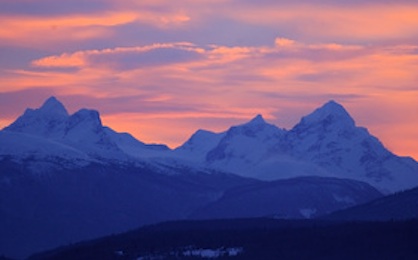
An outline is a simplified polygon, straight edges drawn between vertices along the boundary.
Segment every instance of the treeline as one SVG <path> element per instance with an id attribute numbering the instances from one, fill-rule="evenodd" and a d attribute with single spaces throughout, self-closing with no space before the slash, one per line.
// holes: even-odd
<path id="1" fill-rule="evenodd" d="M 217 259 L 418 259 L 418 220 L 414 220 L 399 222 L 353 222 L 349 223 L 321 221 L 300 221 L 264 219 L 241 219 L 233 220 L 185 221 L 163 223 L 143 228 L 120 235 L 116 235 L 97 240 L 81 243 L 33 256 L 31 259 L 133 259 L 158 257 L 162 259 L 200 259 L 199 256 L 186 256 L 181 252 L 190 249 L 242 248 L 242 252 L 235 256 L 222 255 Z"/>

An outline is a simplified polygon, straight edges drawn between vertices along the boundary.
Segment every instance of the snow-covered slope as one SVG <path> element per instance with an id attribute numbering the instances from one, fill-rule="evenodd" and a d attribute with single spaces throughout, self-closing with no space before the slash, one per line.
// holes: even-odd
<path id="1" fill-rule="evenodd" d="M 125 153 L 134 157 L 142 158 L 146 158 L 158 156 L 164 156 L 166 152 L 170 150 L 166 145 L 156 144 L 146 144 L 134 138 L 131 134 L 127 133 L 119 133 L 115 131 L 108 127 L 104 127 L 104 131 L 106 134 L 117 146 L 120 149 Z"/>
<path id="2" fill-rule="evenodd" d="M 356 126 L 353 119 L 341 105 L 331 100 L 323 106 L 301 120 L 288 134 L 285 141 L 287 152 L 298 159 L 312 162 L 341 178 L 349 178 L 364 181 L 384 191 L 388 191 L 392 192 L 416 186 L 418 186 L 418 163 L 409 158 L 402 158 L 393 154 L 385 148 L 377 138 L 373 136 L 364 128 Z"/>
<path id="3" fill-rule="evenodd" d="M 209 131 L 203 130 L 199 130 L 192 135 L 190 139 L 185 142 L 182 146 L 178 147 L 175 151 L 176 154 L 181 157 L 189 157 L 190 160 L 204 161 L 208 152 L 215 148 L 216 146 L 225 135 L 225 132 L 221 133 L 214 133 Z"/>
<path id="4" fill-rule="evenodd" d="M 84 152 L 62 143 L 57 142 L 33 135 L 31 135 L 24 133 L 17 133 L 5 131 L 0 131 L 0 158 L 9 158 L 17 162 L 24 163 L 34 172 L 38 172 L 43 171 L 44 167 L 64 168 L 81 167 L 95 161 Z"/>
<path id="5" fill-rule="evenodd" d="M 213 138 L 213 134 L 203 141 L 204 135 L 197 133 L 186 143 L 174 152 L 181 151 L 184 157 L 185 152 L 189 151 L 188 157 L 198 159 L 199 163 L 207 166 L 232 172 L 244 176 L 267 180 L 274 180 L 300 176 L 321 176 L 353 179 L 367 182 L 385 192 L 393 192 L 418 186 L 418 163 L 412 159 L 399 157 L 389 151 L 373 136 L 364 128 L 356 126 L 354 120 L 342 106 L 334 101 L 330 101 L 301 120 L 293 129 L 287 131 L 265 122 L 263 118 L 259 115 L 248 123 L 230 128 L 228 131 Z M 192 142 L 195 136 L 201 136 L 200 142 Z M 199 156 L 193 156 L 196 150 Z"/>
<path id="6" fill-rule="evenodd" d="M 225 132 L 216 134 L 201 130 L 197 132 L 182 146 L 174 151 L 176 154 L 181 155 L 198 160 L 201 165 L 225 171 L 233 172 L 242 176 L 253 177 L 260 179 L 277 179 L 277 172 L 275 169 L 273 176 L 269 176 L 272 173 L 270 165 L 276 168 L 279 159 L 283 169 L 281 177 L 289 176 L 293 176 L 292 167 L 301 168 L 308 168 L 312 167 L 301 162 L 293 163 L 293 158 L 284 156 L 279 158 L 274 158 L 280 141 L 284 138 L 286 131 L 266 122 L 260 114 L 247 123 L 232 127 Z"/>
<path id="7" fill-rule="evenodd" d="M 51 97 L 38 109 L 32 109 L 28 108 L 18 119 L 9 126 L 4 129 L 6 131 L 25 133 L 33 135 L 51 138 L 60 138 L 65 130 L 65 123 L 68 119 L 69 115 L 67 111 L 63 105 L 55 97 Z"/>
<path id="8" fill-rule="evenodd" d="M 226 132 L 225 136 L 221 139 L 216 147 L 208 152 L 206 156 L 206 162 L 216 164 L 219 162 L 224 161 L 224 159 L 228 159 L 227 164 L 235 164 L 236 161 L 243 167 L 247 167 L 241 163 L 245 162 L 251 164 L 256 164 L 262 160 L 270 156 L 276 142 L 282 138 L 284 131 L 271 124 L 265 122 L 261 115 L 258 115 L 248 123 L 238 126 L 232 127 Z"/>

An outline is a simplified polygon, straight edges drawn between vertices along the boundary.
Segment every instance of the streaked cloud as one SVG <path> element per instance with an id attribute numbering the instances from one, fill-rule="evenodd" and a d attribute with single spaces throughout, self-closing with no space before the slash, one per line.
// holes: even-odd
<path id="1" fill-rule="evenodd" d="M 110 39 L 118 35 L 120 30 L 123 34 L 124 27 L 132 24 L 136 25 L 138 29 L 150 27 L 163 31 L 169 28 L 176 28 L 190 21 L 190 18 L 183 11 L 169 10 L 164 10 L 148 8 L 122 8 L 113 1 L 102 1 L 104 6 L 87 13 L 81 8 L 86 3 L 79 3 L 81 7 L 76 9 L 70 8 L 74 12 L 55 12 L 54 6 L 59 6 L 56 2 L 53 4 L 48 0 L 43 0 L 36 4 L 41 5 L 43 4 L 46 10 L 52 10 L 48 13 L 29 12 L 7 13 L 0 16 L 0 22 L 2 26 L 0 29 L 0 46 L 19 46 L 27 48 L 52 49 L 56 49 L 58 44 L 70 49 L 71 44 L 78 43 L 89 44 L 84 41 L 93 41 Z M 34 3 L 29 2 L 30 6 L 24 7 L 25 1 L 19 1 L 14 7 L 9 9 L 15 10 L 20 7 L 23 10 L 31 10 L 27 7 L 34 5 Z M 0 3 L 0 8 L 5 5 L 7 6 L 7 3 Z M 46 4 L 52 4 L 52 8 Z M 92 6 L 100 6 L 98 3 Z M 77 3 L 72 3 L 71 6 L 75 5 Z"/>
<path id="2" fill-rule="evenodd" d="M 74 42 L 81 41 L 109 36 L 111 32 L 105 28 L 133 22 L 136 18 L 136 14 L 132 13 L 101 13 L 103 14 L 77 15 L 72 15 L 55 17 L 25 16 L 4 16 L 0 17 L 0 22 L 2 26 L 0 29 L 0 39 L 3 45 L 17 45 L 25 47 L 32 47 L 36 46 L 40 48 L 44 45 L 49 46 L 58 42 L 63 42 L 67 41 Z"/>
<path id="3" fill-rule="evenodd" d="M 416 29 L 418 22 L 418 5 L 414 4 L 413 5 L 400 2 L 390 4 L 380 3 L 367 3 L 347 5 L 341 4 L 341 1 L 316 1 L 317 3 L 294 1 L 283 6 L 280 1 L 273 4 L 275 8 L 269 5 L 255 4 L 257 2 L 252 1 L 248 5 L 238 6 L 236 10 L 226 9 L 224 14 L 245 24 L 258 24 L 270 27 L 274 27 L 290 35 L 294 35 L 301 39 L 309 39 L 312 41 L 329 41 L 333 39 L 340 41 L 362 42 L 369 41 L 375 42 L 383 40 L 416 40 L 418 36 Z"/>
<path id="4" fill-rule="evenodd" d="M 92 50 L 80 51 L 73 53 L 65 53 L 55 56 L 50 56 L 39 59 L 32 62 L 32 65 L 39 67 L 74 67 L 97 66 L 103 66 L 108 67 L 114 65 L 115 68 L 124 69 L 132 69 L 144 66 L 155 66 L 190 60 L 194 58 L 197 59 L 204 50 L 190 43 L 175 43 L 155 44 L 147 46 L 131 47 L 120 47 L 112 49 Z"/>

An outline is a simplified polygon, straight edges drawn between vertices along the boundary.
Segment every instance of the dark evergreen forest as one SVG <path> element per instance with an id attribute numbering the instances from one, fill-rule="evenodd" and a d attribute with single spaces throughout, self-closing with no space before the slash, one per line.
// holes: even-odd
<path id="1" fill-rule="evenodd" d="M 225 253 L 216 259 L 383 259 L 418 259 L 418 220 L 379 222 L 341 222 L 317 220 L 286 220 L 264 219 L 237 219 L 229 220 L 186 221 L 169 222 L 145 227 L 119 235 L 115 235 L 100 239 L 81 243 L 34 255 L 30 259 L 36 260 L 41 259 L 201 259 L 202 256 L 185 255 L 184 252 L 190 249 L 208 249 L 239 248 L 243 249 L 239 254 L 231 256 Z"/>

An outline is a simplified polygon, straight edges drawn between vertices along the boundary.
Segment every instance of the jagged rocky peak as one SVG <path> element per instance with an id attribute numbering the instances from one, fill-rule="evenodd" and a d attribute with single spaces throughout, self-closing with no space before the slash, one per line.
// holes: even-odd
<path id="1" fill-rule="evenodd" d="M 70 128 L 78 127 L 82 126 L 85 130 L 88 127 L 95 129 L 99 129 L 103 127 L 100 117 L 100 115 L 98 111 L 89 109 L 81 109 L 72 115 L 69 119 L 67 123 L 67 128 L 72 129 Z"/>
<path id="2" fill-rule="evenodd" d="M 320 125 L 324 128 L 328 128 L 331 126 L 335 126 L 341 128 L 354 127 L 355 123 L 353 119 L 342 105 L 332 100 L 331 100 L 310 114 L 302 118 L 299 124 L 295 126 L 295 129 L 308 127 Z"/>
<path id="3" fill-rule="evenodd" d="M 248 122 L 241 125 L 234 126 L 232 127 L 228 130 L 228 134 L 235 134 L 239 133 L 251 136 L 257 135 L 257 133 L 262 133 L 270 135 L 275 135 L 279 134 L 280 135 L 284 133 L 284 130 L 279 128 L 276 126 L 272 124 L 267 123 L 261 114 L 259 114 L 256 116 Z"/>
<path id="4" fill-rule="evenodd" d="M 199 129 L 182 145 L 175 150 L 186 150 L 194 152 L 200 151 L 203 153 L 207 152 L 212 149 L 217 145 L 224 135 L 224 133 L 216 133 L 209 131 L 201 129 Z"/>
<path id="5" fill-rule="evenodd" d="M 252 119 L 252 120 L 247 123 L 247 125 L 259 125 L 266 124 L 266 122 L 261 114 L 258 114 L 257 116 Z"/>
<path id="6" fill-rule="evenodd" d="M 100 122 L 100 120 L 101 122 L 99 113 L 97 110 L 87 109 L 81 109 L 72 115 L 72 117 L 85 121 L 84 120 Z"/>
<path id="7" fill-rule="evenodd" d="M 52 96 L 51 97 L 47 99 L 44 103 L 38 110 L 41 112 L 49 114 L 55 114 L 64 116 L 68 116 L 68 113 L 65 107 L 64 106 L 56 97 Z"/>
<path id="8" fill-rule="evenodd" d="M 206 130 L 202 129 L 198 129 L 192 136 L 191 138 L 205 138 L 210 137 L 216 135 L 217 135 L 217 134 L 211 131 Z"/>
<path id="9" fill-rule="evenodd" d="M 233 126 L 225 132 L 219 133 L 215 133 L 210 131 L 199 129 L 181 146 L 177 149 L 196 149 L 197 146 L 208 148 L 208 147 L 213 148 L 225 137 L 228 139 L 237 135 L 241 135 L 242 134 L 248 136 L 255 137 L 259 132 L 268 131 L 276 133 L 276 131 L 280 131 L 276 126 L 268 124 L 260 114 L 259 114 L 246 123 L 237 126 Z"/>
<path id="10" fill-rule="evenodd" d="M 52 131 L 69 117 L 68 113 L 62 103 L 58 101 L 55 97 L 49 97 L 44 103 L 41 107 L 36 109 L 32 109 L 28 108 L 18 119 L 9 126 L 4 129 L 8 131 L 21 132 L 35 134 L 46 134 Z"/>
<path id="11" fill-rule="evenodd" d="M 260 130 L 265 128 L 266 127 L 272 127 L 274 126 L 276 128 L 275 126 L 268 123 L 265 120 L 261 114 L 259 114 L 257 115 L 249 121 L 245 123 L 239 125 L 233 126 L 229 129 L 256 129 Z"/>
<path id="12" fill-rule="evenodd" d="M 178 147 L 181 148 L 185 146 L 192 146 L 198 144 L 203 141 L 210 139 L 216 133 L 213 133 L 209 131 L 202 129 L 198 129 L 182 146 Z"/>
<path id="13" fill-rule="evenodd" d="M 344 123 L 351 124 L 349 125 L 354 125 L 355 123 L 353 119 L 350 115 L 342 105 L 332 100 L 325 104 L 321 107 L 315 110 L 312 114 L 308 115 L 307 119 L 309 119 L 319 121 L 327 120 L 331 118 L 335 120 L 335 122 Z"/>
<path id="14" fill-rule="evenodd" d="M 208 142 L 212 143 L 216 141 L 219 141 L 219 134 L 206 130 L 200 129 L 196 131 L 186 143 L 187 143 L 190 145 L 196 145 L 196 144 L 200 145 Z"/>

